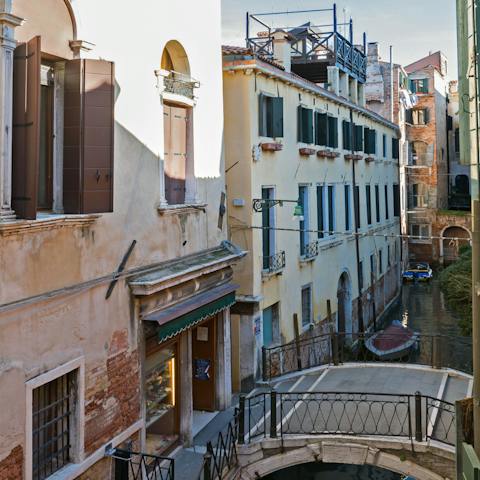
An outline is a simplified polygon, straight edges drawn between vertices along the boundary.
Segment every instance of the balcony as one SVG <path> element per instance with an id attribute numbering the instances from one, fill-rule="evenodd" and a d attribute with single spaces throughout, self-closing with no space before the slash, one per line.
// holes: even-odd
<path id="1" fill-rule="evenodd" d="M 301 252 L 301 259 L 304 261 L 309 261 L 313 260 L 317 257 L 319 253 L 319 248 L 317 240 L 316 242 L 312 242 L 305 245 Z"/>
<path id="2" fill-rule="evenodd" d="M 268 275 L 280 273 L 285 267 L 286 263 L 286 256 L 285 251 L 281 251 L 271 256 L 263 257 L 263 273 Z"/>
<path id="3" fill-rule="evenodd" d="M 170 71 L 167 76 L 164 77 L 164 92 L 168 93 L 182 96 L 193 100 L 195 97 L 194 93 L 195 89 L 199 87 L 199 82 L 184 74 L 172 71 Z"/>

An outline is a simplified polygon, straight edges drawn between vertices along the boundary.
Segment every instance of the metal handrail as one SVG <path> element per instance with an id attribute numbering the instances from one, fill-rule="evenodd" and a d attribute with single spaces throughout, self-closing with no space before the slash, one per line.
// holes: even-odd
<path id="1" fill-rule="evenodd" d="M 174 458 L 159 456 L 115 448 L 109 455 L 115 462 L 115 474 L 116 478 L 127 478 L 133 480 L 174 480 L 175 475 L 174 470 Z"/>
<path id="2" fill-rule="evenodd" d="M 419 391 L 415 394 L 371 393 L 359 392 L 279 392 L 274 390 L 243 399 L 241 404 L 244 410 L 245 434 L 239 443 L 251 443 L 259 438 L 282 438 L 298 435 L 337 435 L 397 437 L 423 442 L 434 440 L 447 445 L 455 445 L 455 405 L 449 402 L 423 395 Z"/>
<path id="3" fill-rule="evenodd" d="M 310 368 L 326 365 L 338 365 L 342 363 L 355 362 L 363 363 L 390 362 L 417 364 L 430 366 L 436 368 L 450 368 L 470 374 L 473 372 L 472 357 L 473 359 L 472 340 L 467 337 L 455 337 L 447 335 L 436 335 L 416 334 L 416 344 L 403 358 L 392 360 L 378 359 L 365 347 L 365 343 L 375 332 L 368 333 L 332 333 L 313 336 L 307 336 L 301 339 L 292 341 L 283 345 L 271 347 L 262 347 L 262 357 L 263 379 L 267 381 L 285 374 Z M 450 354 L 444 355 L 444 351 Z"/>

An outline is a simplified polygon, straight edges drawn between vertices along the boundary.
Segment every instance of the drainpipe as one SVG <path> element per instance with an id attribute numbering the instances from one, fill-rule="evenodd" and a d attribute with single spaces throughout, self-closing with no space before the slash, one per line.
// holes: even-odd
<path id="1" fill-rule="evenodd" d="M 393 76 L 394 72 L 393 65 L 393 46 L 390 46 L 390 119 L 393 124 L 394 122 L 394 98 L 393 100 L 394 94 L 394 80 Z"/>
<path id="2" fill-rule="evenodd" d="M 359 232 L 359 227 L 357 223 L 357 211 L 360 207 L 357 203 L 355 192 L 356 188 L 356 175 L 355 160 L 352 159 L 352 188 L 354 221 L 355 237 L 356 258 L 357 268 L 358 295 L 357 310 L 359 332 L 364 333 L 364 324 L 362 302 L 361 278 L 360 265 L 360 252 L 358 230 Z M 353 119 L 353 109 L 350 107 L 350 121 L 351 127 L 350 132 L 351 152 L 353 156 L 355 153 Z"/>

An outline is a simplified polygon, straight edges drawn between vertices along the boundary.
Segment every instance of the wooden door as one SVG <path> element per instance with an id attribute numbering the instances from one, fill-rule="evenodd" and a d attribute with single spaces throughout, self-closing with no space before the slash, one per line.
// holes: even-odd
<path id="1" fill-rule="evenodd" d="M 187 139 L 187 108 L 164 105 L 164 126 L 165 148 L 165 195 L 168 203 L 172 205 L 181 204 L 185 203 L 186 175 Z"/>
<path id="2" fill-rule="evenodd" d="M 192 339 L 193 377 L 192 381 L 193 387 L 193 406 L 194 410 L 212 411 L 216 410 L 216 384 L 215 380 L 216 370 L 216 315 L 193 330 Z"/>

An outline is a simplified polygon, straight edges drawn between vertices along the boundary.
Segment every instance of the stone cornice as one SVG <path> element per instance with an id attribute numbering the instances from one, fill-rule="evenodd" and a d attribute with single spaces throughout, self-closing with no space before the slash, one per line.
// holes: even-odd
<path id="1" fill-rule="evenodd" d="M 7 25 L 10 27 L 17 27 L 22 25 L 24 21 L 24 19 L 10 13 L 4 12 L 0 12 L 0 24 L 3 25 Z"/>
<path id="2" fill-rule="evenodd" d="M 52 216 L 52 218 L 47 217 L 35 220 L 17 220 L 10 222 L 0 223 L 0 237 L 4 237 L 27 234 L 33 233 L 37 233 L 54 229 L 84 227 L 92 225 L 100 216 L 96 214 L 85 214 L 83 215 L 66 215 Z"/>

